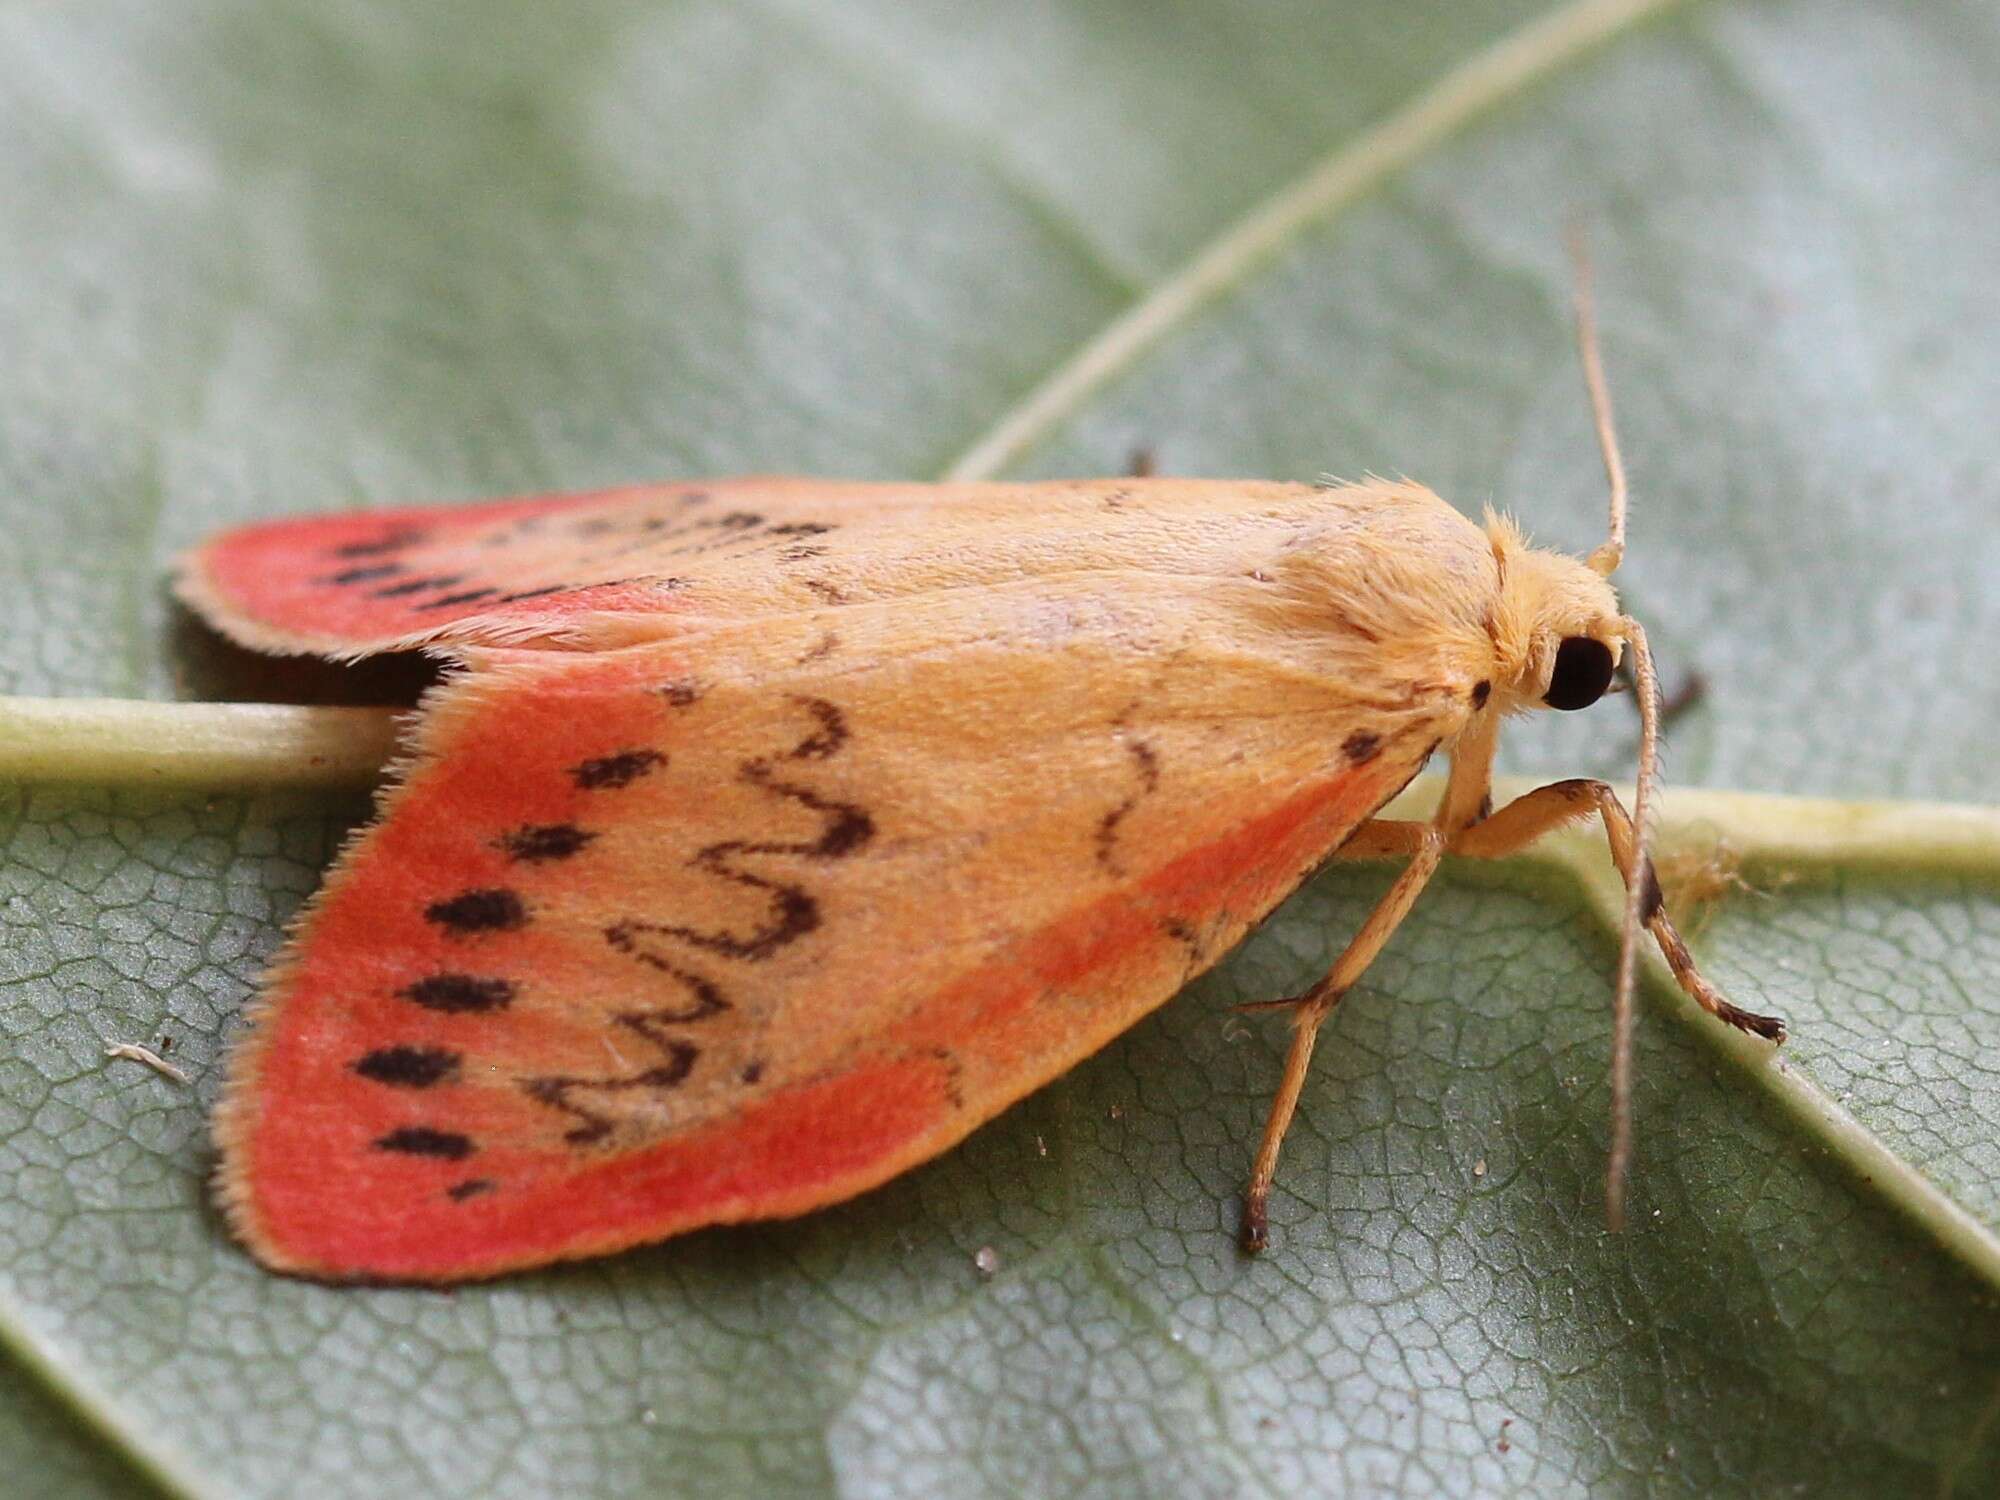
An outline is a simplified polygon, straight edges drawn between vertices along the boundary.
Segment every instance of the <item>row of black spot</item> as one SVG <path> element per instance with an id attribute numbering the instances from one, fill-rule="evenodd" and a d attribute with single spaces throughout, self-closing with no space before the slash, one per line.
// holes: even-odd
<path id="1" fill-rule="evenodd" d="M 524 927 L 531 918 L 520 892 L 508 887 L 471 888 L 427 904 L 423 918 L 453 937 L 469 939 Z M 351 1064 L 358 1076 L 394 1089 L 423 1090 L 456 1082 L 462 1074 L 463 1055 L 444 1046 L 395 1045 L 370 1050 Z M 506 1009 L 518 995 L 518 985 L 507 977 L 446 971 L 424 977 L 398 991 L 399 998 L 427 1010 L 448 1015 L 478 1015 Z M 514 863 L 536 865 L 573 857 L 596 839 L 597 833 L 573 823 L 524 825 L 499 835 L 494 844 Z M 583 791 L 617 790 L 666 764 L 665 754 L 650 748 L 634 748 L 582 762 L 567 771 L 574 786 Z M 424 1125 L 407 1125 L 391 1131 L 372 1142 L 377 1150 L 454 1162 L 474 1156 L 478 1145 L 466 1133 Z M 446 1189 L 446 1197 L 461 1202 L 493 1190 L 491 1178 L 468 1178 Z M 663 690 L 671 703 L 684 688 L 678 685 Z"/>
<path id="2" fill-rule="evenodd" d="M 317 580 L 324 586 L 346 588 L 376 583 L 367 593 L 373 599 L 412 599 L 411 608 L 419 613 L 478 604 L 504 605 L 559 593 L 643 583 L 666 588 L 685 586 L 685 579 L 649 574 L 559 583 L 510 592 L 478 582 L 463 572 L 406 577 L 410 567 L 391 555 L 432 540 L 430 532 L 405 526 L 373 539 L 347 543 L 328 549 L 331 557 L 360 565 L 341 568 Z M 691 521 L 643 513 L 636 519 L 618 514 L 589 516 L 564 528 L 577 538 L 609 538 L 621 543 L 594 555 L 576 559 L 580 564 L 603 563 L 641 551 L 658 556 L 687 556 L 733 547 L 756 536 L 787 543 L 778 556 L 787 563 L 806 562 L 826 552 L 809 541 L 836 529 L 826 522 L 809 521 L 773 523 L 761 513 L 739 510 Z M 525 516 L 488 536 L 487 546 L 507 545 L 547 524 L 549 516 Z M 676 497 L 682 506 L 697 506 L 711 498 L 707 491 L 689 490 Z M 680 544 L 663 550 L 661 544 L 671 540 Z M 414 595 L 435 595 L 417 602 Z"/>
<path id="3" fill-rule="evenodd" d="M 505 593 L 495 586 L 476 586 L 465 590 L 456 587 L 469 581 L 467 575 L 458 573 L 426 575 L 407 578 L 368 590 L 368 597 L 375 599 L 394 599 L 429 593 L 438 595 L 410 606 L 417 611 L 432 611 L 478 603 L 507 604 L 583 588 L 606 586 L 602 583 L 577 584 L 559 583 Z M 395 578 L 406 571 L 401 563 L 389 562 L 344 569 L 317 580 L 324 586 L 347 587 Z M 609 580 L 610 584 L 663 581 L 649 578 Z"/>
<path id="4" fill-rule="evenodd" d="M 348 588 L 368 582 L 383 585 L 368 591 L 368 598 L 395 599 L 429 593 L 438 595 L 411 606 L 418 611 L 442 610 L 477 603 L 506 604 L 584 588 L 644 582 L 674 582 L 645 577 L 552 584 L 507 593 L 494 586 L 457 587 L 468 582 L 468 574 L 456 573 L 402 577 L 408 570 L 404 563 L 392 560 L 365 561 L 359 566 L 343 568 L 317 580 L 324 586 Z M 383 558 L 429 540 L 429 532 L 406 527 L 372 540 L 349 543 L 330 549 L 331 555 L 344 560 Z M 515 530 L 529 529 L 524 523 L 517 523 Z"/>
<path id="5" fill-rule="evenodd" d="M 637 520 L 617 515 L 591 517 L 568 528 L 574 536 L 592 540 L 605 539 L 610 545 L 575 559 L 579 564 L 605 564 L 640 553 L 649 558 L 682 558 L 736 548 L 750 542 L 779 541 L 789 544 L 778 554 L 782 561 L 802 561 L 823 554 L 825 549 L 806 545 L 807 541 L 835 530 L 832 524 L 815 521 L 776 522 L 755 511 L 737 510 L 692 521 L 642 514 Z M 684 506 L 707 495 L 682 496 Z"/>

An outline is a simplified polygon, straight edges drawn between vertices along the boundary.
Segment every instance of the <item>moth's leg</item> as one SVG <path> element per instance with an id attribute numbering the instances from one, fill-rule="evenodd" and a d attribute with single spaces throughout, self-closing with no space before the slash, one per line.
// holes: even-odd
<path id="1" fill-rule="evenodd" d="M 1359 826 L 1333 854 L 1336 859 L 1362 859 L 1416 856 L 1434 829 L 1442 830 L 1448 844 L 1459 832 L 1491 814 L 1491 771 L 1499 724 L 1498 714 L 1482 712 L 1462 731 L 1450 752 L 1450 769 L 1443 795 L 1435 812 L 1426 821 L 1372 818 Z"/>
<path id="2" fill-rule="evenodd" d="M 1318 1028 L 1369 965 L 1407 915 L 1457 833 L 1483 815 L 1490 806 L 1491 769 L 1498 726 L 1497 714 L 1478 714 L 1460 734 L 1451 749 L 1451 768 L 1443 797 L 1429 822 L 1370 819 L 1345 841 L 1338 854 L 1351 858 L 1408 855 L 1409 862 L 1324 978 L 1303 995 L 1268 1008 L 1291 1008 L 1295 1034 L 1245 1195 L 1241 1237 L 1247 1251 L 1261 1250 L 1267 1242 L 1267 1202 L 1282 1142 L 1295 1111 L 1309 1067 Z"/>
<path id="3" fill-rule="evenodd" d="M 1490 816 L 1460 831 L 1450 842 L 1449 853 L 1475 858 L 1498 858 L 1513 854 L 1544 835 L 1595 811 L 1602 819 L 1615 864 L 1629 887 L 1633 879 L 1634 830 L 1629 816 L 1607 782 L 1580 779 L 1555 783 L 1530 791 Z M 1786 1029 L 1783 1019 L 1746 1012 L 1730 1003 L 1700 975 L 1683 941 L 1664 912 L 1657 875 L 1650 862 L 1638 876 L 1646 886 L 1642 908 L 1646 923 L 1682 990 L 1712 1015 L 1738 1028 L 1775 1041 L 1783 1041 Z"/>
<path id="4" fill-rule="evenodd" d="M 1375 818 L 1361 824 L 1334 852 L 1332 858 L 1340 860 L 1375 860 L 1414 856 L 1434 826 L 1428 821 Z"/>
<path id="5" fill-rule="evenodd" d="M 1379 860 L 1414 857 L 1433 828 L 1432 823 L 1417 820 L 1371 819 L 1358 827 L 1334 852 L 1331 858 L 1337 860 Z M 1311 991 L 1306 995 L 1267 1000 L 1240 1002 L 1232 1008 L 1238 1012 L 1251 1013 L 1298 1010 L 1306 1001 Z"/>
<path id="6" fill-rule="evenodd" d="M 1275 1097 L 1245 1195 L 1241 1234 L 1246 1251 L 1262 1250 L 1268 1239 L 1267 1204 L 1282 1142 L 1293 1117 L 1311 1061 L 1317 1030 L 1348 990 L 1358 980 L 1405 917 L 1442 858 L 1447 842 L 1444 832 L 1428 824 L 1400 824 L 1384 820 L 1382 827 L 1416 829 L 1411 860 L 1371 913 L 1327 975 L 1305 993 L 1286 1003 L 1292 1006 L 1294 1033 L 1280 1086 Z"/>
<path id="7" fill-rule="evenodd" d="M 1663 728 L 1705 699 L 1708 692 L 1708 682 L 1700 670 L 1690 669 L 1675 689 L 1663 692 L 1659 706 L 1659 720 Z M 1620 685 L 1612 691 L 1631 693 L 1637 688 L 1631 654 L 1623 655 L 1616 669 Z"/>
<path id="8" fill-rule="evenodd" d="M 1708 687 L 1706 679 L 1700 672 L 1690 670 L 1677 688 L 1663 697 L 1660 704 L 1660 722 L 1662 726 L 1668 725 L 1691 708 L 1700 703 L 1707 695 Z"/>

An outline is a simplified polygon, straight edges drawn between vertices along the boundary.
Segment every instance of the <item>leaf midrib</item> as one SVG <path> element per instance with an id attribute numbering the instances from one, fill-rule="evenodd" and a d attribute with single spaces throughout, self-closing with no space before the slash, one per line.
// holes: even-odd
<path id="1" fill-rule="evenodd" d="M 1336 214 L 1449 139 L 1462 128 L 1641 22 L 1686 0 L 1574 0 L 1496 39 L 1353 140 L 1319 158 L 1304 174 L 1241 217 L 1056 367 L 967 449 L 941 476 L 946 483 L 984 480 L 1006 469 L 1159 341 L 1278 254 L 1305 229 Z"/>

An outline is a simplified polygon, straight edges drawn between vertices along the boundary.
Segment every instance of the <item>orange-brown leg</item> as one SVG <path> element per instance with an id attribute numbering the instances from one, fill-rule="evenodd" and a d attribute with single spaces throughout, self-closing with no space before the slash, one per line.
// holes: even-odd
<path id="1" fill-rule="evenodd" d="M 1383 860 L 1414 857 L 1433 829 L 1432 823 L 1416 820 L 1371 819 L 1355 830 L 1330 858 L 1337 860 Z M 1267 1000 L 1241 1002 L 1232 1008 L 1239 1012 L 1248 1013 L 1293 1011 L 1299 1008 L 1314 991 L 1309 991 L 1304 995 Z"/>
<path id="2" fill-rule="evenodd" d="M 1391 845 L 1377 853 L 1397 852 L 1404 843 L 1413 845 L 1410 862 L 1371 913 L 1327 975 L 1310 989 L 1294 999 L 1275 1003 L 1292 1008 L 1294 1033 L 1282 1080 L 1270 1113 L 1245 1196 L 1241 1234 L 1246 1251 L 1262 1250 L 1268 1239 L 1267 1202 L 1283 1140 L 1295 1112 L 1312 1057 L 1317 1030 L 1394 933 L 1437 868 L 1447 845 L 1444 833 L 1428 824 L 1376 820 L 1363 826 L 1356 838 L 1364 834 Z"/>
<path id="3" fill-rule="evenodd" d="M 1335 851 L 1333 858 L 1342 860 L 1355 859 L 1365 860 L 1414 857 L 1434 829 L 1430 821 L 1376 818 L 1363 823 Z"/>
<path id="4" fill-rule="evenodd" d="M 1659 705 L 1659 721 L 1663 730 L 1689 710 L 1704 701 L 1708 692 L 1708 681 L 1700 671 L 1691 669 L 1682 677 L 1678 686 L 1670 690 L 1663 689 Z M 1621 658 L 1616 672 L 1623 687 L 1612 690 L 1629 692 L 1636 689 L 1636 676 L 1630 653 Z"/>
<path id="5" fill-rule="evenodd" d="M 1348 836 L 1348 840 L 1331 854 L 1337 860 L 1407 860 L 1414 857 L 1434 830 L 1431 824 L 1411 818 L 1371 818 Z M 1318 987 L 1303 994 L 1290 994 L 1281 1000 L 1243 1000 L 1231 1008 L 1251 1014 L 1273 1010 L 1298 1010 Z"/>
<path id="6" fill-rule="evenodd" d="M 1595 811 L 1602 819 L 1614 861 L 1628 886 L 1634 879 L 1634 832 L 1630 817 L 1607 782 L 1580 779 L 1554 783 L 1530 791 L 1484 819 L 1462 830 L 1450 843 L 1449 853 L 1475 858 L 1500 858 L 1514 853 L 1548 833 Z M 1641 913 L 1681 989 L 1713 1016 L 1741 1029 L 1775 1041 L 1783 1041 L 1786 1028 L 1783 1019 L 1750 1013 L 1731 1004 L 1700 975 L 1686 947 L 1664 911 L 1657 876 L 1649 861 L 1646 868 L 1635 876 L 1646 883 Z"/>
<path id="7" fill-rule="evenodd" d="M 1408 857 L 1409 863 L 1379 902 L 1326 977 L 1301 996 L 1255 1008 L 1291 1010 L 1295 1034 L 1245 1195 L 1241 1236 L 1246 1251 L 1262 1250 L 1268 1239 L 1268 1198 L 1284 1137 L 1292 1119 L 1307 1075 L 1319 1026 L 1374 959 L 1409 912 L 1454 837 L 1490 806 L 1490 782 L 1498 715 L 1477 714 L 1455 742 L 1445 792 L 1431 820 L 1371 819 L 1354 832 L 1335 854 L 1342 858 Z"/>

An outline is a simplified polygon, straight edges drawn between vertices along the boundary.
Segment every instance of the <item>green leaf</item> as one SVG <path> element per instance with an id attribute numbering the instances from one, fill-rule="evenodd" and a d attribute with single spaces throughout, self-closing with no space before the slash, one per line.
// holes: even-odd
<path id="1" fill-rule="evenodd" d="M 1698 672 L 1708 694 L 1671 728 L 1671 782 L 1840 798 L 1984 798 L 2000 671 L 1991 255 L 2000 222 L 2000 26 L 1964 0 L 1349 4 L 1049 0 L 1042 5 L 191 4 L 1 5 L 0 158 L 0 687 L 34 696 L 369 701 L 391 685 L 250 664 L 174 614 L 161 585 L 169 556 L 221 524 L 287 512 L 723 471 L 1109 473 L 1146 445 L 1168 473 L 1410 472 L 1472 510 L 1491 500 L 1576 551 L 1601 534 L 1602 489 L 1566 324 L 1565 225 L 1587 225 L 1636 506 L 1623 588 L 1675 678 Z M 836 1210 L 450 1293 L 327 1288 L 268 1276 L 228 1242 L 208 1198 L 205 1116 L 243 1002 L 365 797 L 296 785 L 335 718 L 0 703 L 0 1341 L 0 1452 L 20 1493 L 453 1494 L 1993 1493 L 2000 1458 L 2000 820 L 1988 812 L 1703 796 L 1667 806 L 1677 843 L 1742 865 L 1698 949 L 1733 999 L 1790 1015 L 1795 1037 L 1776 1066 L 1651 986 L 1642 1019 L 1632 1229 L 1601 1230 L 1611 937 L 1603 864 L 1580 835 L 1506 867 L 1450 869 L 1327 1030 L 1285 1159 L 1265 1258 L 1232 1248 L 1237 1196 L 1277 1073 L 1283 1027 L 1227 1006 L 1292 991 L 1326 965 L 1388 875 L 1336 868 L 1160 1014 L 936 1163 Z M 1616 704 L 1514 727 L 1505 755 L 1518 772 L 1629 775 L 1635 730 Z M 170 1039 L 186 1088 L 102 1048 Z"/>

